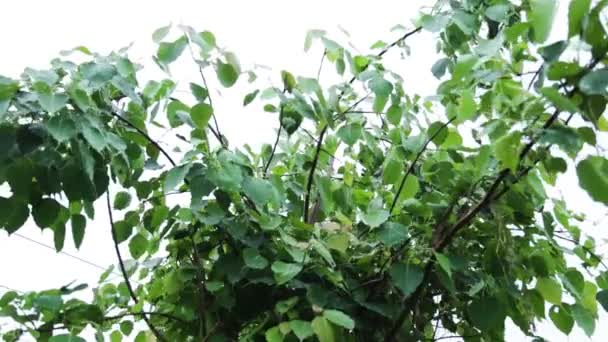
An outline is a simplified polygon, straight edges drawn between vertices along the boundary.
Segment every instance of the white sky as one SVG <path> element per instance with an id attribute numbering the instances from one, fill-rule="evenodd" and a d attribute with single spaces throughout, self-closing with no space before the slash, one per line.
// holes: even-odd
<path id="1" fill-rule="evenodd" d="M 313 48 L 307 55 L 303 51 L 304 36 L 308 29 L 323 29 L 343 43 L 346 38 L 337 25 L 346 29 L 351 35 L 351 40 L 362 53 L 377 40 L 392 41 L 400 34 L 389 30 L 398 23 L 408 27 L 422 5 L 432 5 L 434 1 L 411 0 L 391 1 L 328 0 L 290 1 L 271 0 L 257 1 L 159 1 L 107 0 L 103 1 L 37 0 L 20 0 L 4 2 L 0 24 L 2 53 L 0 57 L 0 75 L 17 77 L 25 67 L 46 68 L 49 60 L 63 50 L 83 45 L 98 53 L 107 53 L 134 42 L 130 56 L 146 66 L 146 75 L 160 76 L 150 58 L 154 51 L 151 34 L 155 29 L 169 23 L 190 25 L 199 30 L 211 30 L 216 36 L 219 44 L 235 52 L 245 67 L 255 63 L 272 66 L 274 70 L 288 70 L 297 75 L 313 76 L 317 71 L 321 50 Z M 74 280 L 95 284 L 101 271 L 95 267 L 38 245 L 18 236 L 9 237 L 1 230 L 0 235 L 0 285 L 20 290 L 38 290 L 60 286 Z M 272 140 L 277 123 L 276 114 L 263 113 L 259 101 L 244 109 L 241 105 L 243 95 L 253 89 L 242 77 L 235 89 L 223 90 L 221 96 L 212 90 L 220 126 L 233 147 L 247 143 L 255 145 Z M 427 95 L 433 94 L 437 84 L 429 69 L 437 58 L 432 34 L 424 33 L 407 40 L 414 54 L 401 62 L 395 52 L 388 54 L 394 69 L 404 76 L 406 91 Z M 104 267 L 116 261 L 110 236 L 107 215 L 99 205 L 95 221 L 88 225 L 83 245 L 79 252 L 74 249 L 68 229 L 65 251 Z M 596 232 L 603 228 L 599 223 L 606 215 L 606 210 L 594 203 L 578 187 L 575 173 L 569 172 L 558 184 L 570 208 L 587 214 L 591 220 L 580 228 L 588 232 Z M 538 333 L 551 341 L 589 341 L 577 326 L 568 339 L 548 322 L 538 325 Z M 52 233 L 48 230 L 42 233 L 30 222 L 19 234 L 52 246 Z M 554 34 L 550 41 L 565 38 L 567 30 L 566 10 L 568 1 L 562 0 Z M 173 72 L 181 80 L 198 80 L 197 70 L 190 64 Z M 608 330 L 599 321 L 593 341 L 608 341 Z M 510 325 L 508 329 L 509 341 L 527 341 L 518 329 Z M 322 83 L 334 75 L 333 70 L 329 70 L 321 76 Z M 181 89 L 187 89 L 187 82 L 183 82 Z M 326 63 L 327 69 L 334 68 Z"/>

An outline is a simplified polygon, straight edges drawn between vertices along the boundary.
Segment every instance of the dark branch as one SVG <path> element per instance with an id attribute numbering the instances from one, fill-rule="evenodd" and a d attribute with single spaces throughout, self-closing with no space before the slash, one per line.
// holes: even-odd
<path id="1" fill-rule="evenodd" d="M 306 194 L 304 204 L 303 216 L 303 220 L 308 223 L 309 221 L 309 206 L 312 187 L 314 176 L 315 171 L 317 166 L 324 137 L 326 133 L 329 126 L 326 124 L 321 131 L 317 142 L 315 154 L 313 159 L 313 163 L 308 176 Z"/>
<path id="2" fill-rule="evenodd" d="M 120 319 L 125 317 L 134 316 L 157 316 L 167 318 L 183 324 L 187 324 L 189 323 L 185 320 L 171 314 L 160 312 L 151 312 L 143 311 L 141 312 L 128 312 L 112 316 L 110 316 L 104 317 L 104 321 L 110 321 Z"/>
<path id="3" fill-rule="evenodd" d="M 123 112 L 119 109 L 114 106 L 113 111 L 110 112 L 112 116 L 113 116 L 123 123 L 137 131 L 141 135 L 152 144 L 153 144 L 158 151 L 165 156 L 168 161 L 175 167 L 176 165 L 175 161 L 171 157 L 161 146 L 144 131 L 142 130 L 120 114 L 116 113 L 116 111 Z"/>
<path id="4" fill-rule="evenodd" d="M 115 250 L 118 260 L 120 269 L 125 282 L 125 284 L 130 295 L 135 304 L 139 303 L 138 299 L 134 291 L 128 276 L 120 250 L 118 244 L 113 217 L 111 204 L 110 199 L 110 194 L 109 189 L 106 193 L 106 201 L 109 219 L 110 220 L 112 240 L 113 240 Z M 152 332 L 159 341 L 168 341 L 157 328 L 153 325 L 151 323 L 147 315 L 142 313 L 142 318 L 148 326 Z"/>
<path id="5" fill-rule="evenodd" d="M 431 141 L 437 137 L 439 133 L 440 133 L 452 122 L 456 119 L 456 117 L 452 117 L 445 123 L 438 128 L 436 132 L 429 137 L 428 138 L 420 150 L 417 154 L 403 177 L 396 194 L 391 205 L 389 212 L 391 215 L 397 203 L 406 181 L 407 177 L 412 174 L 416 164 L 422 155 L 426 150 Z"/>

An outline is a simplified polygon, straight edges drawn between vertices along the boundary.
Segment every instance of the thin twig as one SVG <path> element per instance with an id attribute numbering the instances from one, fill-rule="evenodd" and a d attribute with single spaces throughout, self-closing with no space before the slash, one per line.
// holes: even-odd
<path id="1" fill-rule="evenodd" d="M 584 245 L 580 244 L 580 242 L 570 238 L 555 234 L 553 236 L 562 240 L 575 244 L 575 245 L 580 247 L 588 253 L 589 253 L 591 257 L 597 261 L 607 270 L 608 270 L 608 266 L 599 255 L 589 248 Z"/>
<path id="2" fill-rule="evenodd" d="M 308 223 L 308 218 L 310 198 L 311 192 L 314 176 L 315 170 L 317 166 L 324 137 L 326 133 L 329 126 L 326 124 L 321 131 L 317 142 L 316 149 L 311 168 L 308 176 L 306 194 L 304 204 L 303 216 L 303 220 Z"/>
<path id="3" fill-rule="evenodd" d="M 118 107 L 113 107 L 113 111 L 110 112 L 112 116 L 116 117 L 120 121 L 124 123 L 135 130 L 147 140 L 154 145 L 157 150 L 164 155 L 169 162 L 175 167 L 176 165 L 175 161 L 171 157 L 161 146 L 144 131 L 142 130 L 127 119 L 123 117 L 122 112 Z M 116 113 L 120 112 L 121 114 Z"/>
<path id="4" fill-rule="evenodd" d="M 316 79 L 318 83 L 322 70 L 324 60 L 327 53 L 327 52 L 326 48 L 323 52 L 319 66 Z"/>
<path id="5" fill-rule="evenodd" d="M 309 173 L 303 211 L 303 220 L 308 222 L 309 205 L 314 175 L 317 166 L 323 140 L 329 125 L 327 123 L 321 130 L 319 138 L 317 142 L 317 146 L 313 160 L 313 164 Z M 417 28 L 407 33 L 383 49 L 377 56 L 379 58 L 386 54 L 390 49 L 414 34 L 420 31 L 423 27 L 417 27 Z M 367 98 L 370 94 L 369 92 L 368 94 L 353 104 L 346 110 L 340 113 L 341 115 L 354 109 L 359 104 Z M 344 88 L 338 96 L 337 103 L 339 103 L 345 93 Z M 356 76 L 354 76 L 349 80 L 348 84 L 352 84 L 356 80 Z"/>
<path id="6" fill-rule="evenodd" d="M 108 321 L 115 320 L 130 316 L 142 316 L 146 315 L 151 316 L 157 316 L 167 318 L 178 322 L 184 324 L 189 324 L 186 320 L 168 313 L 158 312 L 154 312 L 142 311 L 140 312 L 128 312 L 112 316 L 107 316 L 103 318 L 104 321 Z"/>
<path id="7" fill-rule="evenodd" d="M 435 133 L 428 138 L 420 150 L 417 154 L 407 170 L 402 180 L 396 193 L 390 208 L 389 212 L 391 216 L 397 203 L 401 193 L 403 189 L 408 176 L 412 174 L 416 164 L 422 155 L 425 151 L 432 140 L 436 137 L 451 123 L 456 119 L 456 117 L 452 117 L 445 123 L 440 126 Z"/>
<path id="8" fill-rule="evenodd" d="M 135 304 L 139 303 L 138 299 L 134 291 L 129 278 L 119 247 L 116 235 L 114 220 L 113 219 L 112 208 L 110 200 L 110 194 L 109 189 L 106 192 L 106 201 L 108 213 L 109 218 L 111 227 L 111 234 L 114 245 L 114 247 L 118 260 L 120 269 L 122 274 L 128 291 L 131 297 Z M 150 321 L 146 314 L 142 314 L 142 318 L 148 326 L 152 332 L 159 341 L 168 341 L 163 335 Z"/>
<path id="9" fill-rule="evenodd" d="M 196 274 L 197 282 L 196 286 L 199 298 L 198 307 L 200 316 L 199 319 L 200 319 L 199 326 L 200 336 L 203 337 L 206 335 L 205 330 L 205 316 L 204 314 L 206 305 L 204 283 L 204 276 L 201 270 L 203 267 L 198 250 L 193 237 L 191 239 L 193 246 L 192 260 L 195 265 L 196 269 Z"/>
<path id="10" fill-rule="evenodd" d="M 463 216 L 449 229 L 446 237 L 440 240 L 433 247 L 433 251 L 440 251 L 445 248 L 458 231 L 466 227 L 477 214 L 484 208 L 493 202 L 494 193 L 500 184 L 510 173 L 509 169 L 504 169 L 499 174 L 497 178 L 486 193 L 483 199 Z M 422 284 L 426 284 L 430 275 L 434 259 L 430 259 L 425 268 L 423 279 L 412 294 L 405 300 L 402 311 L 387 335 L 385 341 L 390 342 L 394 340 L 410 309 L 417 303 L 420 292 L 423 288 Z M 560 111 L 556 109 L 554 113 L 545 123 L 542 128 L 541 135 L 559 118 Z M 537 139 L 532 138 L 526 145 L 520 154 L 520 162 L 525 157 L 536 143 Z M 591 70 L 603 59 L 603 55 L 602 58 L 596 58 L 591 61 L 589 65 L 580 72 L 579 76 L 584 74 L 585 71 Z M 576 87 L 568 93 L 568 97 L 573 96 Z"/>
<path id="11" fill-rule="evenodd" d="M 214 108 L 209 88 L 207 84 L 206 78 L 204 75 L 203 68 L 198 62 L 194 54 L 191 44 L 190 38 L 188 36 L 188 45 L 191 56 L 193 60 L 197 65 L 199 73 L 203 82 L 204 87 L 207 91 L 207 97 L 209 100 L 209 105 L 214 109 Z M 214 111 L 212 115 L 215 127 L 215 131 L 211 125 L 208 125 L 211 131 L 218 140 L 222 146 L 226 147 L 224 143 L 223 134 L 222 136 Z"/>

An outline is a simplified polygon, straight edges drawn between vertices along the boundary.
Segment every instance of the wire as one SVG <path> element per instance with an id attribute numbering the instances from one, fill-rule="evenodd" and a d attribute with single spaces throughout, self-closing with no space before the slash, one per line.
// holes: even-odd
<path id="1" fill-rule="evenodd" d="M 28 237 L 19 233 L 14 233 L 10 236 L 16 236 L 38 245 L 59 253 L 74 259 L 88 265 L 96 268 L 105 272 L 108 268 L 95 263 L 67 252 L 61 251 L 57 251 L 54 247 L 44 243 Z M 122 278 L 122 274 L 116 271 L 112 271 L 111 273 Z M 133 280 L 136 284 L 141 284 L 141 282 L 137 280 Z M 0 286 L 1 288 L 5 286 Z"/>
<path id="2" fill-rule="evenodd" d="M 0 288 L 3 288 L 9 291 L 13 291 L 18 293 L 22 293 L 21 291 L 17 290 L 2 284 L 0 284 Z"/>
<path id="3" fill-rule="evenodd" d="M 107 271 L 107 267 L 105 267 L 77 256 L 63 251 L 58 251 L 58 253 L 62 254 L 79 261 L 88 265 L 99 269 L 103 271 Z M 19 237 L 26 240 L 43 247 L 47 248 L 51 250 L 56 251 L 56 249 L 52 246 L 46 244 L 23 235 L 19 233 L 13 233 L 12 235 Z"/>

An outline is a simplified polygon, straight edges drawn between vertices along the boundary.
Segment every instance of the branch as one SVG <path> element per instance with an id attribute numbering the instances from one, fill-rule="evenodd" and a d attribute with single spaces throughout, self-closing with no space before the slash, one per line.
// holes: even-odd
<path id="1" fill-rule="evenodd" d="M 319 155 L 325 134 L 326 134 L 328 127 L 327 123 L 322 129 L 319 138 L 317 142 L 317 146 L 311 169 L 308 177 L 307 188 L 304 204 L 303 219 L 305 222 L 309 222 L 308 216 L 311 191 L 315 171 L 318 163 Z M 398 39 L 384 48 L 377 56 L 379 58 L 386 54 L 390 49 L 417 32 L 421 31 L 422 27 L 418 27 L 410 32 L 408 32 Z M 370 94 L 369 92 L 368 94 L 353 104 L 346 110 L 340 113 L 342 115 L 354 109 L 359 104 L 367 98 Z M 337 101 L 338 104 L 344 95 L 345 91 L 344 88 L 339 95 Z M 349 80 L 348 84 L 352 84 L 356 80 L 356 76 L 354 76 Z M 364 69 L 367 69 L 367 65 Z"/>
<path id="2" fill-rule="evenodd" d="M 187 34 L 188 38 L 188 47 L 193 61 L 197 64 L 199 73 L 202 79 L 204 87 L 207 91 L 207 96 L 209 100 L 209 105 L 214 109 L 212 100 L 203 70 L 202 66 L 200 65 L 195 57 L 191 44 L 190 38 Z M 220 131 L 218 123 L 214 111 L 212 115 L 215 127 L 215 131 L 209 123 L 208 127 L 213 134 L 223 147 L 226 147 L 224 139 L 222 138 L 223 136 Z"/>
<path id="3" fill-rule="evenodd" d="M 176 165 L 175 161 L 171 157 L 161 146 L 144 131 L 142 130 L 120 114 L 115 111 L 122 112 L 118 107 L 113 106 L 113 111 L 110 112 L 112 116 L 116 117 L 117 119 L 135 130 L 147 140 L 154 145 L 157 150 L 164 155 L 169 162 L 175 167 Z"/>
<path id="4" fill-rule="evenodd" d="M 276 139 L 273 145 L 271 153 L 267 162 L 264 168 L 264 176 L 267 176 L 268 170 L 271 164 L 273 159 L 276 152 L 276 149 L 278 145 L 282 131 L 282 123 L 281 125 L 283 111 L 281 107 L 281 112 L 279 116 L 279 127 L 277 132 Z"/>
<path id="5" fill-rule="evenodd" d="M 108 321 L 115 320 L 130 316 L 157 316 L 167 318 L 178 322 L 183 324 L 187 324 L 189 323 L 185 320 L 171 314 L 160 312 L 154 312 L 142 311 L 140 312 L 128 312 L 112 316 L 103 317 L 105 318 L 102 320 Z"/>
<path id="6" fill-rule="evenodd" d="M 199 329 L 200 335 L 201 337 L 205 336 L 205 317 L 204 315 L 206 303 L 205 302 L 205 291 L 204 287 L 203 282 L 205 278 L 201 270 L 203 266 L 201 262 L 197 247 L 194 241 L 194 238 L 191 237 L 193 248 L 192 260 L 196 265 L 196 274 L 197 282 L 196 286 L 199 298 L 198 308 L 200 316 Z"/>
<path id="7" fill-rule="evenodd" d="M 406 33 L 401 37 L 395 41 L 384 48 L 384 49 L 376 56 L 381 57 L 385 54 L 392 48 L 408 38 L 413 35 L 421 31 L 422 30 L 422 26 L 420 26 Z"/>
<path id="8" fill-rule="evenodd" d="M 445 123 L 438 128 L 436 132 L 427 139 L 422 147 L 410 165 L 403 178 L 400 184 L 397 192 L 394 198 L 389 211 L 391 215 L 396 205 L 405 184 L 407 177 L 412 173 L 415 166 L 419 159 L 425 151 L 432 140 L 448 126 L 452 122 L 456 119 L 456 117 L 452 117 Z"/>
<path id="9" fill-rule="evenodd" d="M 282 103 L 280 107 L 279 120 L 279 130 L 278 128 L 276 139 L 272 148 L 272 150 L 266 165 L 265 164 L 264 171 L 264 176 L 266 177 L 269 168 L 275 155 L 277 146 L 280 139 L 280 136 L 282 132 L 282 121 L 284 109 L 284 107 Z M 287 88 L 283 89 L 283 93 L 287 92 Z"/>
<path id="10" fill-rule="evenodd" d="M 113 217 L 112 213 L 112 209 L 110 199 L 110 194 L 109 189 L 106 192 L 106 201 L 108 213 L 109 218 L 111 227 L 111 233 L 114 244 L 115 251 L 118 259 L 120 269 L 124 279 L 127 288 L 129 293 L 135 304 L 139 302 L 129 279 L 120 250 L 118 245 Z M 148 318 L 147 314 L 142 314 L 142 318 L 148 326 L 152 332 L 159 341 L 163 341 L 168 342 L 168 341 L 156 327 L 152 325 Z"/>
<path id="11" fill-rule="evenodd" d="M 581 245 L 580 242 L 570 238 L 555 234 L 553 236 L 562 240 L 575 244 L 575 245 L 580 247 L 588 253 L 591 257 L 597 261 L 607 270 L 608 270 L 608 266 L 599 255 L 589 248 L 584 245 Z"/>
<path id="12" fill-rule="evenodd" d="M 319 66 L 316 79 L 318 83 L 322 70 L 324 60 L 327 53 L 327 52 L 326 48 L 323 52 Z"/>
<path id="13" fill-rule="evenodd" d="M 310 198 L 313 181 L 315 170 L 317 166 L 324 137 L 326 133 L 329 126 L 326 124 L 321 131 L 319 138 L 317 142 L 316 149 L 312 165 L 308 176 L 306 193 L 305 197 L 303 215 L 303 220 L 309 224 L 309 208 Z"/>

